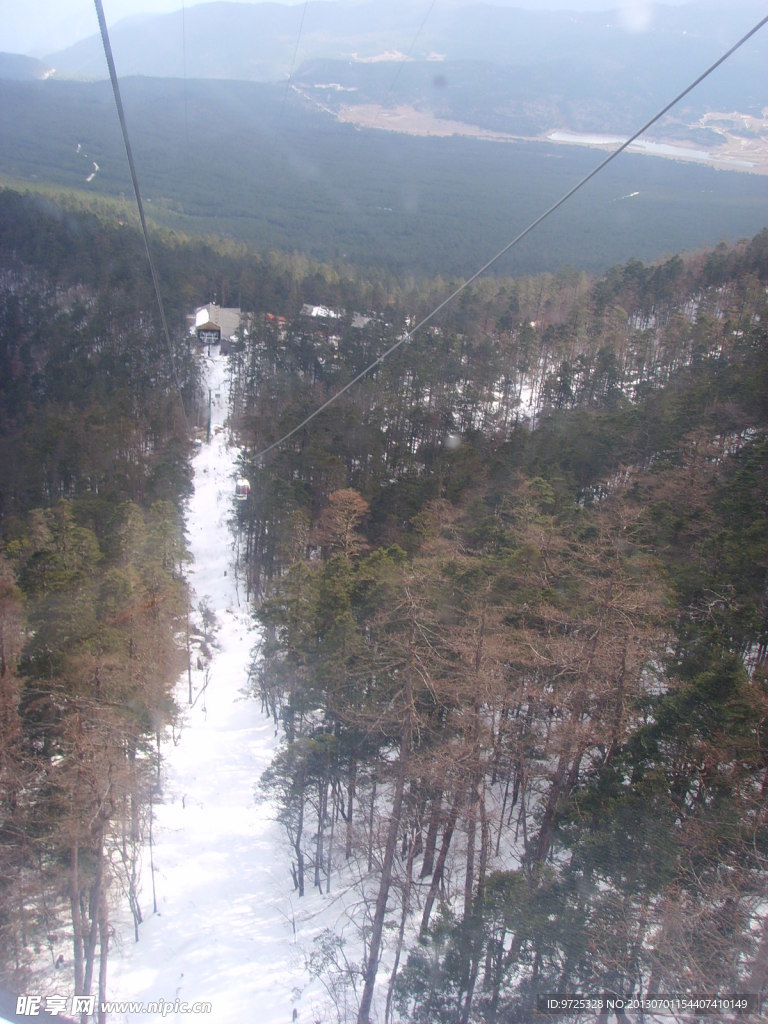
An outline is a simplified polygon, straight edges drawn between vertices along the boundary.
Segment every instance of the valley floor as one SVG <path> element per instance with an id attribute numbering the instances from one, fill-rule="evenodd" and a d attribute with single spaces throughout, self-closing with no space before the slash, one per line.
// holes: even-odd
<path id="1" fill-rule="evenodd" d="M 373 104 L 343 106 L 336 115 L 340 121 L 350 123 L 362 128 L 373 128 L 411 135 L 438 137 L 461 136 L 499 142 L 544 142 L 612 150 L 628 137 L 566 130 L 546 132 L 534 137 L 518 135 L 486 129 L 467 123 L 439 118 L 429 111 L 402 104 L 392 109 Z M 681 140 L 658 140 L 640 139 L 629 147 L 630 152 L 669 159 L 703 163 L 717 168 L 768 175 L 768 122 L 754 119 L 739 119 L 737 115 L 705 115 L 700 126 L 691 125 L 690 128 L 707 126 L 710 118 L 719 118 L 721 122 L 729 120 L 751 120 L 751 130 L 748 136 L 721 125 L 718 129 L 721 139 L 718 145 L 705 149 L 685 141 L 685 129 L 681 129 Z"/>

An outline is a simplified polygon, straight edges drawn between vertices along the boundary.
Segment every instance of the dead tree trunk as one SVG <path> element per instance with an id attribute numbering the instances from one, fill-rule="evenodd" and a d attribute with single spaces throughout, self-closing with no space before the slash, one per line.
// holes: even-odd
<path id="1" fill-rule="evenodd" d="M 462 793 L 458 793 L 448 817 L 443 835 L 443 839 L 425 904 L 420 929 L 420 937 L 425 937 L 429 925 L 430 917 L 439 888 L 442 881 L 444 868 L 462 800 Z"/>
<path id="2" fill-rule="evenodd" d="M 432 798 L 430 818 L 425 842 L 424 853 L 420 875 L 422 879 L 433 872 L 435 855 L 442 803 L 442 789 L 438 789 Z"/>
<path id="3" fill-rule="evenodd" d="M 364 987 L 358 1017 L 358 1024 L 370 1024 L 370 1011 L 379 959 L 385 914 L 391 881 L 394 858 L 399 833 L 405 780 L 405 762 L 401 754 L 385 848 L 378 893 L 375 908 L 370 943 L 364 977 Z"/>
<path id="4" fill-rule="evenodd" d="M 369 1024 L 371 1007 L 381 948 L 381 943 L 398 837 L 400 832 L 405 785 L 412 743 L 413 719 L 413 694 L 412 667 L 415 627 L 412 620 L 410 633 L 408 660 L 404 673 L 403 714 L 399 757 L 389 825 L 387 834 L 379 887 L 372 924 L 370 945 L 364 975 L 364 984 L 358 1016 L 357 1024 Z"/>
<path id="5" fill-rule="evenodd" d="M 70 852 L 70 900 L 73 929 L 73 954 L 75 994 L 80 995 L 84 994 L 83 924 L 82 920 L 79 869 L 79 848 L 77 842 L 74 842 Z"/>

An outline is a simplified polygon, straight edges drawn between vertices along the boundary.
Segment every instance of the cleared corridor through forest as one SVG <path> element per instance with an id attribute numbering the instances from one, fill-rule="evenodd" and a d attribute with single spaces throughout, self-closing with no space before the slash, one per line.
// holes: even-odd
<path id="1" fill-rule="evenodd" d="M 254 799 L 255 788 L 277 745 L 274 725 L 247 694 L 249 668 L 258 633 L 242 592 L 239 596 L 230 523 L 238 450 L 228 444 L 226 360 L 217 354 L 205 360 L 205 387 L 211 389 L 211 435 L 193 457 L 194 489 L 187 511 L 188 544 L 193 560 L 189 570 L 195 631 L 202 632 L 204 617 L 212 621 L 210 643 L 197 643 L 192 652 L 193 707 L 189 706 L 187 673 L 179 679 L 176 695 L 181 724 L 164 738 L 161 789 L 154 806 L 153 854 L 158 913 L 153 915 L 150 851 L 144 850 L 139 943 L 134 943 L 132 921 L 123 914 L 113 940 L 108 988 L 111 999 L 211 1004 L 211 1012 L 169 1012 L 165 1020 L 203 1020 L 216 1024 L 255 1019 L 264 1024 L 292 1021 L 292 990 L 304 975 L 304 965 L 293 935 L 289 865 L 272 804 Z M 157 1012 L 111 1016 L 111 1020 L 149 1021 L 159 1019 Z"/>

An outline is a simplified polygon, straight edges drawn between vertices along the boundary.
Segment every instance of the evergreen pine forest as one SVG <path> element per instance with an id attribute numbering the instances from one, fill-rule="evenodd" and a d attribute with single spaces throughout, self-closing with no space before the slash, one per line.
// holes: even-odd
<path id="1" fill-rule="evenodd" d="M 251 670 L 253 696 L 281 733 L 280 750 L 259 786 L 277 794 L 295 898 L 357 884 L 365 907 L 355 955 L 333 931 L 319 938 L 308 967 L 366 1023 L 376 996 L 391 1021 L 498 1024 L 533 1020 L 540 992 L 760 992 L 768 986 L 768 748 L 768 480 L 768 230 L 738 244 L 615 267 L 597 280 L 575 269 L 532 277 L 480 279 L 315 419 L 265 456 L 260 454 L 387 350 L 444 298 L 450 282 L 397 283 L 365 272 L 156 230 L 154 244 L 174 347 L 166 348 L 140 236 L 112 207 L 84 208 L 74 198 L 0 190 L 0 983 L 19 992 L 54 933 L 70 936 L 74 990 L 100 989 L 113 907 L 126 900 L 141 927 L 137 883 L 177 680 L 187 670 L 190 599 L 185 582 L 184 502 L 190 491 L 189 455 L 205 412 L 197 357 L 184 317 L 211 294 L 254 315 L 230 352 L 230 416 L 252 500 L 232 506 L 243 574 L 264 641 Z M 301 316 L 304 302 L 342 311 L 338 320 Z"/>

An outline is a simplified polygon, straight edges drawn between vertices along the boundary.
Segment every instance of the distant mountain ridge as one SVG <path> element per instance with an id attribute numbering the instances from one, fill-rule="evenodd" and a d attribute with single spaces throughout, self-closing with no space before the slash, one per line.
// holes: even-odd
<path id="1" fill-rule="evenodd" d="M 8 79 L 26 81 L 45 78 L 51 73 L 50 65 L 45 62 L 32 57 L 19 54 L 0 52 L 0 79 Z"/>
<path id="2" fill-rule="evenodd" d="M 401 44 L 415 28 L 415 18 L 409 8 L 369 6 L 332 2 L 310 2 L 304 6 L 273 3 L 248 4 L 216 1 L 169 14 L 136 17 L 119 22 L 109 33 L 120 73 L 172 77 L 218 78 L 257 81 L 269 81 L 287 77 L 297 61 L 314 56 L 333 58 L 350 55 L 357 47 L 373 53 L 381 46 Z M 100 36 L 95 35 L 48 57 L 60 76 L 103 78 L 106 73 Z"/>
<path id="3" fill-rule="evenodd" d="M 111 38 L 119 76 L 291 83 L 311 101 L 340 116 L 349 105 L 365 104 L 391 109 L 403 104 L 441 119 L 469 124 L 482 130 L 538 137 L 556 130 L 628 133 L 696 77 L 754 23 L 758 0 L 738 0 L 727 7 L 702 0 L 680 7 L 648 6 L 646 21 L 634 23 L 619 11 L 567 12 L 459 2 L 435 4 L 428 13 L 410 3 L 311 2 L 302 4 L 210 2 L 168 14 L 133 17 L 113 26 Z M 706 148 L 718 144 L 717 133 L 697 122 L 708 112 L 737 112 L 753 119 L 760 134 L 768 82 L 768 32 L 759 34 L 689 97 L 665 138 Z M 100 37 L 95 35 L 46 58 L 57 78 L 104 79 L 107 71 Z M 371 123 L 352 114 L 348 121 Z"/>
<path id="4" fill-rule="evenodd" d="M 544 62 L 600 61 L 617 72 L 653 64 L 662 68 L 670 55 L 685 68 L 692 62 L 701 71 L 703 63 L 734 42 L 742 20 L 745 30 L 762 11 L 757 0 L 738 0 L 725 6 L 701 0 L 681 7 L 647 5 L 650 14 L 644 31 L 632 31 L 632 23 L 618 11 L 586 12 L 532 11 L 506 6 L 462 2 L 434 5 L 426 18 L 419 5 L 375 2 L 361 4 L 312 0 L 305 5 L 217 2 L 203 4 L 169 14 L 149 15 L 121 20 L 110 32 L 119 74 L 170 77 L 219 78 L 264 81 L 284 79 L 308 59 L 356 60 L 395 51 L 405 59 L 421 60 L 436 53 L 445 59 L 527 67 Z M 105 78 L 106 68 L 99 34 L 45 57 L 60 77 Z M 765 54 L 764 42 L 756 48 Z"/>

